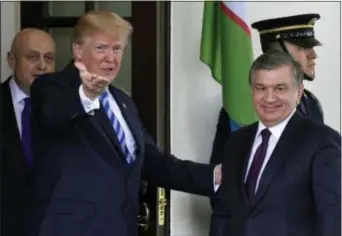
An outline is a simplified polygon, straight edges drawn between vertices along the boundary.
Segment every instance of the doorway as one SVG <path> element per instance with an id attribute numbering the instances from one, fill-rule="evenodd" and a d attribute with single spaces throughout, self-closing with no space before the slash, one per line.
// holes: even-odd
<path id="1" fill-rule="evenodd" d="M 162 150 L 169 151 L 170 146 L 169 135 L 170 100 L 169 102 L 170 74 L 169 64 L 170 50 L 170 2 L 158 2 L 126 1 L 122 2 L 110 1 L 80 1 L 76 2 L 56 1 L 21 1 L 21 28 L 34 27 L 43 29 L 51 34 L 57 45 L 56 70 L 62 69 L 71 59 L 70 49 L 71 45 L 71 32 L 79 17 L 84 13 L 91 10 L 109 10 L 114 11 L 122 17 L 132 23 L 134 29 L 133 34 L 124 54 L 121 71 L 113 84 L 132 96 L 140 112 L 140 117 L 146 128 Z M 142 182 L 139 221 L 140 236 L 164 236 L 169 235 L 169 191 Z"/>

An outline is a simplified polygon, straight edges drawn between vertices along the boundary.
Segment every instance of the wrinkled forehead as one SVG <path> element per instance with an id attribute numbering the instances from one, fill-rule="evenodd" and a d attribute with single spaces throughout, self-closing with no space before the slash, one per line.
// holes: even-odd
<path id="1" fill-rule="evenodd" d="M 33 52 L 43 54 L 48 53 L 52 53 L 54 54 L 56 50 L 55 45 L 52 39 L 45 35 L 33 34 L 26 37 L 18 43 L 18 52 L 21 53 L 26 53 Z"/>

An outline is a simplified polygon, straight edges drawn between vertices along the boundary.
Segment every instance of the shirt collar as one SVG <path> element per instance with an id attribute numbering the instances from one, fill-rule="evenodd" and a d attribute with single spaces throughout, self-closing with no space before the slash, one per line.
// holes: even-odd
<path id="1" fill-rule="evenodd" d="M 28 97 L 20 88 L 16 82 L 13 77 L 12 77 L 9 83 L 10 88 L 12 95 L 13 102 L 17 104 L 21 103 L 24 99 Z"/>
<path id="2" fill-rule="evenodd" d="M 295 108 L 292 113 L 284 120 L 280 123 L 274 126 L 268 128 L 272 135 L 273 135 L 278 141 L 287 124 L 291 118 L 294 114 L 296 110 Z M 260 120 L 258 124 L 258 129 L 256 134 L 256 138 L 259 137 L 260 134 L 262 130 L 266 128 L 266 127 Z"/>

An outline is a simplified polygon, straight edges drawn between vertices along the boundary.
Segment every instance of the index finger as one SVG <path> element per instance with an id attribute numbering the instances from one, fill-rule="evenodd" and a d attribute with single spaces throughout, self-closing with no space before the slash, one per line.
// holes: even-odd
<path id="1" fill-rule="evenodd" d="M 81 62 L 77 61 L 73 63 L 75 64 L 74 65 L 79 69 L 81 73 L 83 72 L 87 72 L 85 65 Z"/>

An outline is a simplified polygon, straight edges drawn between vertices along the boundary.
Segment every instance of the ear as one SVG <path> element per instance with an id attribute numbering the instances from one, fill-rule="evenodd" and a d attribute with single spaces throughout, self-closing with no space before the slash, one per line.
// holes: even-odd
<path id="1" fill-rule="evenodd" d="M 83 48 L 81 44 L 77 43 L 73 42 L 75 43 L 72 43 L 72 47 L 74 59 L 77 61 L 82 61 Z"/>
<path id="2" fill-rule="evenodd" d="M 298 87 L 298 92 L 297 90 L 298 95 L 297 93 L 298 104 L 300 101 L 304 91 L 304 86 L 302 82 Z"/>
<path id="3" fill-rule="evenodd" d="M 14 54 L 12 52 L 8 52 L 7 55 L 7 62 L 10 68 L 14 71 L 15 69 L 15 65 L 16 63 Z"/>

